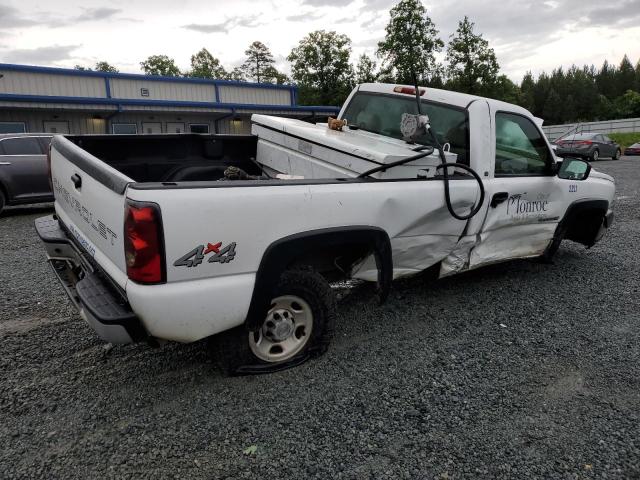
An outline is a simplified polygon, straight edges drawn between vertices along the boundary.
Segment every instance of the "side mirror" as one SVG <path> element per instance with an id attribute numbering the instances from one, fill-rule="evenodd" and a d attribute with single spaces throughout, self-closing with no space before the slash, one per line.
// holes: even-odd
<path id="1" fill-rule="evenodd" d="M 585 180 L 588 176 L 591 169 L 591 165 L 586 160 L 568 157 L 562 161 L 557 174 L 559 178 L 570 180 Z"/>

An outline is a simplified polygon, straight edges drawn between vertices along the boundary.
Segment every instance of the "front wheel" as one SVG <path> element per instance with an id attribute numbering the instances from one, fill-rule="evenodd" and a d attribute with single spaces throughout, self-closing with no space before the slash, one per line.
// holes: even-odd
<path id="1" fill-rule="evenodd" d="M 622 154 L 621 150 L 619 149 L 617 149 L 615 154 L 612 159 L 615 160 L 619 160 Z"/>
<path id="2" fill-rule="evenodd" d="M 0 189 L 0 214 L 1 214 L 5 206 L 5 202 L 6 202 L 4 194 Z"/>
<path id="3" fill-rule="evenodd" d="M 330 287 L 324 278 L 313 270 L 291 270 L 283 273 L 261 326 L 256 332 L 249 332 L 243 325 L 214 336 L 211 340 L 211 353 L 225 375 L 231 375 L 272 372 L 298 365 L 310 358 L 324 353 L 328 347 L 334 330 L 336 313 L 335 297 Z"/>

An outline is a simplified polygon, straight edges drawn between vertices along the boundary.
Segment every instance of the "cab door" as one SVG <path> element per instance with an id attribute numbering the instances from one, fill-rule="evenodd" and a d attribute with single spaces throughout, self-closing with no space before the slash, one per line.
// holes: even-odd
<path id="1" fill-rule="evenodd" d="M 564 209 L 562 185 L 555 174 L 554 157 L 543 134 L 538 127 L 529 117 L 511 112 L 493 111 L 493 147 L 494 167 L 485 183 L 486 194 L 489 204 L 486 216 L 469 260 L 469 268 L 510 259 L 537 256 L 542 254 L 551 241 Z"/>

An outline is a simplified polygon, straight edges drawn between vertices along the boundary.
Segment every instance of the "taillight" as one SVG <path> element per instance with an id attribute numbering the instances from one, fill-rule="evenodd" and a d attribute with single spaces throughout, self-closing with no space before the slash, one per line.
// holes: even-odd
<path id="1" fill-rule="evenodd" d="M 415 95 L 416 91 L 415 88 L 411 87 L 396 86 L 393 91 L 396 93 Z M 422 96 L 424 95 L 425 91 L 424 89 L 419 89 L 419 95 Z"/>
<path id="2" fill-rule="evenodd" d="M 46 158 L 47 166 L 47 170 L 48 180 L 51 191 L 53 191 L 52 175 L 51 168 L 51 142 L 48 147 Z"/>
<path id="3" fill-rule="evenodd" d="M 162 223 L 160 209 L 157 204 L 148 202 L 138 202 L 128 201 L 126 205 L 124 233 L 125 256 L 128 278 L 136 282 L 146 284 L 166 283 L 166 273 Z"/>

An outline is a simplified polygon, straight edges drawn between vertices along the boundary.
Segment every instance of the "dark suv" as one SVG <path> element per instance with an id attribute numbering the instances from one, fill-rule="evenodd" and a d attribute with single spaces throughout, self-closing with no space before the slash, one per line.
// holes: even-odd
<path id="1" fill-rule="evenodd" d="M 51 138 L 50 134 L 4 134 L 0 135 L 0 213 L 5 205 L 14 205 L 53 201 L 53 197 L 48 178 L 48 169 L 46 156 Z"/>
<path id="2" fill-rule="evenodd" d="M 581 133 L 567 136 L 555 142 L 556 147 L 556 155 L 563 157 L 566 156 L 577 156 L 586 158 L 592 161 L 596 161 L 602 157 L 609 157 L 614 160 L 618 160 L 622 154 L 620 145 L 616 143 L 608 137 L 602 134 L 594 133 Z"/>

